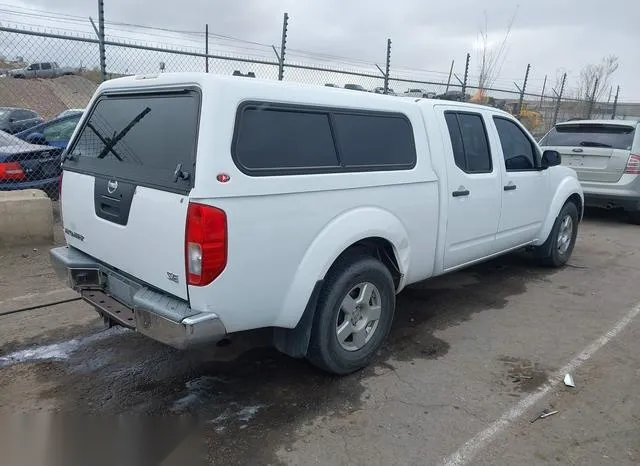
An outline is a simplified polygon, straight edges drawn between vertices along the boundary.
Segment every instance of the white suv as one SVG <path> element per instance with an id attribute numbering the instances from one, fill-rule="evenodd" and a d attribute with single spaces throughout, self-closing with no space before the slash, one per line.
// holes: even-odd
<path id="1" fill-rule="evenodd" d="M 275 347 L 294 357 L 305 357 L 327 371 L 342 374 L 361 368 L 373 358 L 392 326 L 396 294 L 410 284 L 524 247 L 532 248 L 544 264 L 562 267 L 572 254 L 582 213 L 582 192 L 573 170 L 561 166 L 557 151 L 542 152 L 529 134 L 510 114 L 487 107 L 431 100 L 391 99 L 385 96 L 294 84 L 199 74 L 168 74 L 117 79 L 102 83 L 85 112 L 65 155 L 62 191 L 62 217 L 68 246 L 51 251 L 54 268 L 109 322 L 124 325 L 177 348 L 216 342 L 229 334 L 256 328 L 272 327 Z"/>

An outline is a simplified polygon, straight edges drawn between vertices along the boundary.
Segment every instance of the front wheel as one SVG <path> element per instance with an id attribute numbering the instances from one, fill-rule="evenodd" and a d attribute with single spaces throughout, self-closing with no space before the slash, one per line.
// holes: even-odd
<path id="1" fill-rule="evenodd" d="M 577 236 L 579 218 L 578 209 L 573 202 L 567 202 L 561 210 L 555 222 L 551 232 L 548 238 L 542 246 L 538 247 L 537 252 L 538 258 L 543 265 L 554 267 L 562 267 L 568 262 L 574 248 Z"/>
<path id="2" fill-rule="evenodd" d="M 350 373 L 367 366 L 382 345 L 391 328 L 395 306 L 395 289 L 392 277 L 388 269 L 377 259 L 364 255 L 356 255 L 342 258 L 329 272 L 319 299 L 315 315 L 307 357 L 311 363 L 328 372 L 341 375 Z"/>

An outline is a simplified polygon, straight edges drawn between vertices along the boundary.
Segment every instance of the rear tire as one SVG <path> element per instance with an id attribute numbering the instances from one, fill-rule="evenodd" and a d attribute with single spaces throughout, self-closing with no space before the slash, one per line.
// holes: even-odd
<path id="1" fill-rule="evenodd" d="M 395 307 L 395 287 L 390 271 L 378 260 L 367 255 L 355 254 L 340 259 L 331 269 L 320 294 L 312 328 L 307 358 L 311 363 L 323 370 L 334 374 L 343 375 L 356 371 L 368 365 L 382 345 L 391 328 Z"/>
<path id="2" fill-rule="evenodd" d="M 543 245 L 537 248 L 536 253 L 538 259 L 542 265 L 559 268 L 565 265 L 571 256 L 576 240 L 578 229 L 579 216 L 577 207 L 573 202 L 569 201 L 564 205 L 555 221 L 554 225 L 548 238 Z"/>

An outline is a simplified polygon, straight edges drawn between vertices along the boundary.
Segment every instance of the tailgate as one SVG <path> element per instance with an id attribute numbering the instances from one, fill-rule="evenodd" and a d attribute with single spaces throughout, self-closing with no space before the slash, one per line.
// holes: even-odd
<path id="1" fill-rule="evenodd" d="M 62 192 L 62 216 L 68 244 L 135 279 L 183 299 L 188 298 L 185 271 L 185 228 L 189 195 L 195 174 L 195 161 L 200 99 L 199 93 L 193 90 L 173 91 L 167 92 L 114 94 L 100 96 L 89 111 L 88 116 L 71 144 L 63 166 L 65 171 Z"/>
<path id="2" fill-rule="evenodd" d="M 565 123 L 557 125 L 544 137 L 540 144 L 545 148 L 558 151 L 561 155 L 563 164 L 574 169 L 580 181 L 609 182 L 617 182 L 623 174 L 629 157 L 635 134 L 635 126 L 624 124 L 600 122 Z"/>
<path id="3" fill-rule="evenodd" d="M 576 171 L 579 180 L 584 181 L 609 182 L 617 182 L 623 174 L 630 152 L 617 149 L 578 147 L 568 147 L 556 146 L 549 148 L 560 152 L 562 159 L 562 164 L 572 168 Z"/>

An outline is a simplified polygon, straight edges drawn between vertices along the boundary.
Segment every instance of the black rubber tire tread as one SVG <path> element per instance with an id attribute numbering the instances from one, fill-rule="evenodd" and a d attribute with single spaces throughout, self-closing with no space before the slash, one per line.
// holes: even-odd
<path id="1" fill-rule="evenodd" d="M 544 244 L 538 247 L 536 251 L 539 262 L 545 266 L 557 268 L 564 266 L 568 262 L 574 248 L 578 231 L 579 219 L 579 215 L 578 208 L 573 201 L 567 201 L 563 207 L 555 220 L 554 225 L 547 239 Z M 560 227 L 560 222 L 568 213 L 571 217 L 574 224 L 571 242 L 567 251 L 562 255 L 555 246 Z"/>
<path id="2" fill-rule="evenodd" d="M 349 374 L 366 366 L 371 362 L 387 337 L 392 325 L 395 308 L 395 289 L 392 276 L 384 264 L 375 258 L 361 253 L 354 253 L 341 258 L 334 264 L 327 275 L 323 288 L 320 294 L 312 328 L 310 341 L 307 353 L 307 361 L 327 372 L 339 375 Z M 371 282 L 377 287 L 380 294 L 382 309 L 381 317 L 374 335 L 366 345 L 359 350 L 351 352 L 341 347 L 335 334 L 334 324 L 340 305 L 346 294 L 352 287 L 363 281 Z"/>

